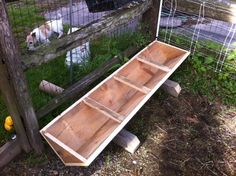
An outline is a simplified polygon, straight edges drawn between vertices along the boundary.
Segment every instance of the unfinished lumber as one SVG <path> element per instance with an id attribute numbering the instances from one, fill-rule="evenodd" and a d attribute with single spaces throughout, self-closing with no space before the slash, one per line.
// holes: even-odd
<path id="1" fill-rule="evenodd" d="M 130 132 L 124 129 L 122 129 L 120 133 L 113 139 L 113 142 L 122 147 L 127 151 L 131 153 L 133 153 L 136 151 L 140 144 L 140 142 L 137 136 L 136 136 Z M 104 106 L 88 97 L 83 102 L 92 108 L 96 108 L 97 109 L 112 119 L 118 122 L 119 124 L 124 118 L 124 117 L 117 113 L 113 111 L 108 108 L 104 107 Z M 54 95 L 58 93 L 59 92 L 55 90 L 57 89 L 51 89 L 51 91 L 48 91 L 44 89 L 40 89 L 40 90 L 50 94 L 50 95 Z M 55 142 L 55 137 L 51 138 L 53 137 L 49 134 L 46 134 L 47 137 L 51 140 Z M 55 86 L 61 90 L 62 93 L 64 91 L 64 89 L 54 84 L 53 85 Z M 51 84 L 50 82 L 46 81 L 47 84 Z M 58 143 L 58 140 L 56 140 L 56 143 Z M 57 92 L 52 92 L 55 91 Z M 68 127 L 68 124 L 67 125 Z"/>
<path id="2" fill-rule="evenodd" d="M 165 92 L 175 97 L 178 97 L 181 91 L 181 87 L 180 87 L 179 83 L 175 82 L 176 81 L 166 80 L 165 82 L 161 87 Z"/>
<path id="3" fill-rule="evenodd" d="M 45 133 L 45 136 L 52 141 L 63 148 L 64 149 L 66 150 L 73 155 L 74 155 L 80 160 L 84 162 L 86 162 L 86 159 L 75 151 L 60 141 L 52 135 L 49 133 Z"/>
<path id="4" fill-rule="evenodd" d="M 172 70 L 166 66 L 163 65 L 159 63 L 149 59 L 145 59 L 140 57 L 137 57 L 137 60 L 141 62 L 156 68 L 159 69 L 160 69 L 166 72 L 170 72 Z"/>
<path id="5" fill-rule="evenodd" d="M 133 154 L 138 148 L 140 145 L 140 141 L 137 136 L 136 136 L 130 132 L 124 129 L 122 129 L 116 136 L 113 140 L 114 143 L 120 146 L 126 150 L 127 151 Z"/>
<path id="6" fill-rule="evenodd" d="M 49 142 L 53 149 L 66 165 L 86 166 L 90 165 L 93 161 L 104 149 L 119 133 L 137 112 L 160 87 L 180 65 L 187 57 L 190 53 L 187 51 L 155 40 L 129 60 L 129 61 L 113 73 L 78 100 L 48 124 L 40 131 L 43 137 L 48 141 L 48 134 L 53 136 L 64 145 L 60 145 L 58 141 L 57 143 L 60 147 L 53 147 L 54 143 Z M 152 56 L 153 56 L 152 61 L 167 67 L 170 68 L 170 72 L 165 72 L 159 68 L 154 67 L 149 64 L 141 63 L 136 59 L 140 56 L 147 56 L 150 51 Z M 145 86 L 151 90 L 146 94 L 136 89 L 141 86 Z M 124 117 L 118 122 L 113 118 L 118 114 L 122 115 Z M 123 82 L 118 81 L 113 77 L 118 75 L 124 77 Z M 82 162 L 78 156 L 81 156 L 86 160 Z M 88 97 L 94 101 L 88 103 Z M 69 154 L 70 160 L 68 160 L 65 154 Z M 68 149 L 71 149 L 77 153 L 73 153 Z M 77 160 L 72 160 L 75 156 Z"/>
<path id="7" fill-rule="evenodd" d="M 152 90 L 150 89 L 145 86 L 143 86 L 134 82 L 131 81 L 125 77 L 120 75 L 115 75 L 113 78 L 118 81 L 127 85 L 145 94 L 147 94 Z"/>
<path id="8" fill-rule="evenodd" d="M 83 102 L 90 107 L 96 109 L 107 116 L 119 123 L 121 123 L 121 122 L 124 118 L 124 117 L 110 109 L 104 106 L 98 102 L 94 100 L 91 98 L 88 97 L 84 99 Z"/>

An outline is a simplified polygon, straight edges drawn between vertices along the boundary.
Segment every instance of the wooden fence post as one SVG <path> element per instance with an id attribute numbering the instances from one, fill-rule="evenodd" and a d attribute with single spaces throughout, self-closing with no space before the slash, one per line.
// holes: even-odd
<path id="1" fill-rule="evenodd" d="M 151 38 L 153 41 L 156 37 L 157 25 L 157 21 L 159 12 L 160 0 L 152 0 L 152 4 L 151 8 L 144 13 L 142 19 L 142 23 L 147 24 L 149 28 L 150 29 L 143 29 L 148 31 L 143 31 L 145 32 L 149 32 L 150 30 L 151 34 Z"/>
<path id="2" fill-rule="evenodd" d="M 0 0 L 0 43 L 1 57 L 7 68 L 7 71 L 9 75 L 10 82 L 13 87 L 18 105 L 18 109 L 23 120 L 29 142 L 32 147 L 37 153 L 41 153 L 43 149 L 43 145 L 41 137 L 39 133 L 38 121 L 37 120 L 28 90 L 26 78 L 23 71 L 20 57 L 20 53 L 16 45 L 8 19 L 5 2 L 6 1 Z"/>
<path id="3" fill-rule="evenodd" d="M 8 78 L 9 77 L 7 73 L 6 68 L 4 65 L 4 64 L 0 58 L 0 90 L 2 94 L 2 96 L 10 114 L 13 119 L 14 123 L 14 128 L 17 134 L 17 138 L 21 139 L 20 140 L 21 147 L 24 151 L 29 152 L 30 148 L 31 148 L 28 141 L 27 137 L 22 121 L 20 117 L 20 114 L 17 107 L 17 103 L 16 99 L 14 95 L 14 92 L 11 86 L 10 85 Z M 2 55 L 2 54 L 1 47 L 0 52 L 1 57 Z"/>

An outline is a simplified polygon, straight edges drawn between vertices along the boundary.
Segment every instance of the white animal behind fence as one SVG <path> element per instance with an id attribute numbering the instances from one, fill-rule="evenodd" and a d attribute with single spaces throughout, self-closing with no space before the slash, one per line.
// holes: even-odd
<path id="1" fill-rule="evenodd" d="M 72 51 L 68 51 L 66 55 L 66 57 L 65 64 L 68 66 L 72 66 L 70 65 L 75 64 L 77 65 L 85 63 L 90 56 L 90 44 L 91 43 L 87 42 L 82 45 L 81 45 L 76 48 L 72 49 Z M 73 27 L 71 31 L 72 32 L 74 32 L 78 30 L 78 28 L 74 27 Z M 70 33 L 70 29 L 68 32 L 68 36 Z"/>
<path id="2" fill-rule="evenodd" d="M 52 20 L 46 22 L 42 25 L 36 28 L 27 36 L 26 40 L 28 49 L 30 50 L 34 50 L 36 45 L 39 44 L 50 43 L 49 37 L 50 38 L 54 33 L 58 34 L 58 38 L 60 38 L 63 34 L 63 26 L 62 17 L 60 13 L 59 16 L 58 14 L 59 18 L 60 19 Z"/>

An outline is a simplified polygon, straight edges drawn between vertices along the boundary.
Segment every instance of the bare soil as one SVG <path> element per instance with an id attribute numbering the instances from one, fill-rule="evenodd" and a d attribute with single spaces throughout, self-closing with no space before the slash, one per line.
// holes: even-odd
<path id="1" fill-rule="evenodd" d="M 135 154 L 129 154 L 121 148 L 112 143 L 108 145 L 104 151 L 99 156 L 88 168 L 72 167 L 65 167 L 52 150 L 48 147 L 43 155 L 39 156 L 22 154 L 18 158 L 3 169 L 0 175 L 91 175 L 96 176 L 100 175 L 145 176 L 236 176 L 236 108 L 224 106 L 216 102 L 211 104 L 204 96 L 194 96 L 184 92 L 177 98 L 172 97 L 158 90 L 159 93 L 153 96 L 128 124 L 127 129 L 137 135 L 141 141 L 141 145 Z"/>

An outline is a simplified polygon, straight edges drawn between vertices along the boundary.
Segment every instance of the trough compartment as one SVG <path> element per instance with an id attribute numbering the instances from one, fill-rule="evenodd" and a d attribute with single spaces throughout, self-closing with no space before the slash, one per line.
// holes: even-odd
<path id="1" fill-rule="evenodd" d="M 189 52 L 162 42 L 154 41 L 137 54 L 124 65 L 99 84 L 62 113 L 40 131 L 42 135 L 65 165 L 70 166 L 89 166 L 91 163 L 123 128 L 135 114 L 155 92 L 179 66 L 187 57 L 190 53 Z"/>

